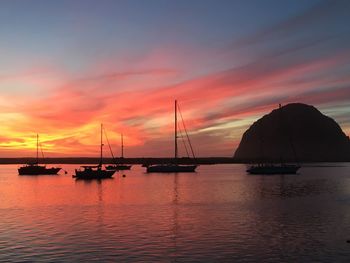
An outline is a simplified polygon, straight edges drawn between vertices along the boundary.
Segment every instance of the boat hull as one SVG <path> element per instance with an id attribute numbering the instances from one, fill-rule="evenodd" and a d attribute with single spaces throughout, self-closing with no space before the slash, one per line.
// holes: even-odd
<path id="1" fill-rule="evenodd" d="M 147 167 L 147 173 L 177 173 L 182 172 L 180 173 L 189 172 L 195 172 L 197 165 L 151 165 Z"/>
<path id="2" fill-rule="evenodd" d="M 252 166 L 246 170 L 247 173 L 252 174 L 264 174 L 268 175 L 279 174 L 296 174 L 300 167 L 301 166 L 295 165 L 282 165 L 280 166 L 271 165 L 267 166 Z"/>
<path id="3" fill-rule="evenodd" d="M 19 175 L 57 175 L 57 174 L 61 169 L 62 168 L 51 167 L 53 168 L 48 168 L 44 166 L 22 166 L 24 167 L 20 167 L 18 170 Z"/>
<path id="4" fill-rule="evenodd" d="M 124 170 L 130 170 L 132 166 L 130 165 L 110 165 L 105 167 L 107 168 L 105 169 L 109 170 L 113 170 L 117 171 Z"/>
<path id="5" fill-rule="evenodd" d="M 94 179 L 101 179 L 112 178 L 114 173 L 115 173 L 115 170 L 85 170 L 79 171 L 81 170 L 75 170 L 75 174 L 72 178 L 81 179 L 89 180 Z"/>

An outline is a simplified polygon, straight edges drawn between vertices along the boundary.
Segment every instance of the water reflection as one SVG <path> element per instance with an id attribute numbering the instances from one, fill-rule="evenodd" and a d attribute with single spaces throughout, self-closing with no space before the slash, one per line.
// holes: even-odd
<path id="1" fill-rule="evenodd" d="M 76 185 L 77 184 L 81 184 L 85 186 L 83 187 L 86 188 L 91 189 L 92 186 L 94 189 L 96 185 L 97 198 L 97 202 L 98 204 L 102 204 L 103 202 L 103 181 L 108 180 L 112 180 L 110 179 L 104 179 L 102 180 L 75 180 Z"/>
<path id="2" fill-rule="evenodd" d="M 173 236 L 173 251 L 172 256 L 174 260 L 174 262 L 177 262 L 176 258 L 178 257 L 177 250 L 178 250 L 177 246 L 178 228 L 179 228 L 178 223 L 178 212 L 179 214 L 178 207 L 178 174 L 176 174 L 175 173 L 174 178 L 173 205 L 173 230 L 172 228 Z"/>
<path id="3" fill-rule="evenodd" d="M 318 261 L 346 261 L 350 256 L 349 245 L 345 243 L 350 234 L 348 201 L 350 196 L 350 167 L 319 167 L 305 168 L 300 175 L 288 176 L 248 176 L 241 165 L 201 166 L 197 174 L 145 175 L 142 168 L 136 166 L 124 178 L 118 173 L 113 180 L 93 181 L 75 181 L 69 176 L 27 178 L 18 176 L 14 167 L 0 165 L 0 211 L 2 215 L 0 222 L 0 261 L 45 261 L 53 262 L 62 261 L 123 262 L 128 261 L 169 262 L 180 261 L 213 262 L 264 261 L 274 262 L 297 261 L 311 262 Z M 74 166 L 63 166 L 67 171 L 74 171 Z"/>
<path id="4" fill-rule="evenodd" d="M 297 197 L 319 195 L 327 193 L 333 193 L 337 191 L 337 185 L 333 182 L 323 178 L 318 179 L 316 178 L 306 179 L 300 175 L 296 176 L 297 175 L 280 175 L 278 176 L 274 176 L 272 180 L 269 176 L 259 176 L 259 185 L 257 188 L 260 198 L 293 198 Z"/>
<path id="5" fill-rule="evenodd" d="M 97 192 L 98 202 L 96 211 L 97 213 L 97 223 L 96 221 L 97 226 L 97 230 L 100 232 L 104 231 L 104 220 L 105 214 L 104 205 L 103 200 L 104 202 L 103 195 L 103 185 L 101 180 L 99 180 L 96 182 L 97 188 Z"/>

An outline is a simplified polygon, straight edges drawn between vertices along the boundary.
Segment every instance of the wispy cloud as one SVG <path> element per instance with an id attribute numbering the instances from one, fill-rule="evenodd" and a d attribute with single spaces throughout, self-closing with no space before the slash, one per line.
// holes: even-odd
<path id="1" fill-rule="evenodd" d="M 170 155 L 172 151 L 173 115 L 173 100 L 179 100 L 187 126 L 196 145 L 198 155 L 224 155 L 231 156 L 243 133 L 250 123 L 268 112 L 280 103 L 301 102 L 312 104 L 328 112 L 340 120 L 346 132 L 350 132 L 349 119 L 344 117 L 350 103 L 350 81 L 348 74 L 350 67 L 350 34 L 348 13 L 350 6 L 349 1 L 325 1 L 300 14 L 289 18 L 249 35 L 239 37 L 224 49 L 213 47 L 212 52 L 207 52 L 208 47 L 177 47 L 175 43 L 169 48 L 156 46 L 141 58 L 116 62 L 118 55 L 109 61 L 99 61 L 76 74 L 66 69 L 54 67 L 29 69 L 15 73 L 0 75 L 0 87 L 6 91 L 0 95 L 1 118 L 6 124 L 0 146 L 6 148 L 6 156 L 12 148 L 14 155 L 26 155 L 31 145 L 33 134 L 40 132 L 47 151 L 60 155 L 95 155 L 99 123 L 105 123 L 114 149 L 118 148 L 119 134 L 123 131 L 131 156 Z M 237 53 L 244 58 L 241 63 L 231 60 Z M 341 104 L 343 113 L 328 110 Z M 224 59 L 220 67 L 212 66 L 220 59 Z M 30 91 L 35 88 L 36 94 Z"/>

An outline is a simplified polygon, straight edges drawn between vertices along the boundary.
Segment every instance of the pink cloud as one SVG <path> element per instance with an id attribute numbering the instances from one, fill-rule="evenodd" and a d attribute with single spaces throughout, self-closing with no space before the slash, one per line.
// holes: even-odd
<path id="1" fill-rule="evenodd" d="M 82 155 L 93 152 L 98 142 L 98 124 L 103 122 L 110 133 L 114 149 L 118 147 L 118 135 L 123 131 L 133 155 L 143 156 L 149 151 L 149 147 L 157 148 L 160 144 L 155 142 L 167 142 L 170 146 L 164 146 L 165 152 L 169 152 L 173 129 L 173 102 L 175 98 L 179 100 L 186 122 L 187 128 L 194 133 L 198 144 L 203 145 L 200 141 L 205 140 L 205 147 L 200 147 L 199 155 L 214 154 L 207 149 L 217 149 L 216 153 L 232 153 L 241 136 L 228 128 L 215 132 L 198 133 L 198 130 L 233 122 L 251 117 L 258 117 L 268 112 L 279 103 L 296 102 L 305 102 L 318 105 L 331 101 L 335 103 L 349 99 L 349 89 L 340 87 L 349 83 L 348 78 L 335 78 L 325 75 L 318 77 L 302 79 L 303 76 L 318 75 L 324 72 L 341 66 L 349 61 L 349 54 L 337 54 L 324 58 L 302 61 L 284 62 L 282 58 L 277 57 L 263 58 L 245 66 L 212 73 L 186 80 L 180 79 L 174 85 L 174 77 L 183 70 L 155 67 L 117 71 L 110 70 L 100 74 L 91 74 L 82 78 L 72 80 L 67 73 L 58 73 L 59 81 L 41 83 L 43 87 L 50 87 L 49 92 L 37 98 L 8 95 L 1 97 L 5 100 L 17 101 L 15 106 L 3 105 L 4 113 L 17 113 L 23 116 L 7 126 L 14 136 L 33 136 L 33 133 L 39 132 L 47 135 L 46 142 L 53 147 L 47 149 L 70 155 Z M 340 88 L 320 90 L 325 84 Z M 40 83 L 39 77 L 33 83 Z"/>

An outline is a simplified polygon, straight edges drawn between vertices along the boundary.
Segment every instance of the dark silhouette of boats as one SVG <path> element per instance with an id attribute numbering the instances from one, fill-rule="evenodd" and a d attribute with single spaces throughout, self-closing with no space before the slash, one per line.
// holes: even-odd
<path id="1" fill-rule="evenodd" d="M 195 172 L 195 170 L 197 167 L 197 165 L 189 165 L 171 164 L 158 164 L 154 165 L 151 165 L 147 167 L 147 172 L 150 173 L 155 173 L 153 172 L 161 173 L 165 173 L 184 172 Z"/>
<path id="2" fill-rule="evenodd" d="M 124 170 L 130 170 L 132 166 L 133 165 L 128 165 L 120 163 L 115 163 L 117 164 L 114 164 L 106 166 L 106 169 L 109 170 L 117 170 L 115 171 Z M 121 155 L 120 159 L 123 160 L 124 158 L 124 147 L 123 138 L 123 134 L 121 134 Z M 111 152 L 112 154 L 112 151 Z"/>
<path id="3" fill-rule="evenodd" d="M 247 170 L 248 173 L 253 174 L 272 174 L 270 175 L 277 174 L 296 174 L 300 167 L 299 165 L 287 164 L 257 164 L 259 165 L 254 165 L 250 166 Z"/>
<path id="4" fill-rule="evenodd" d="M 80 179 L 88 180 L 95 179 L 101 179 L 112 178 L 112 177 L 115 172 L 115 170 L 108 170 L 104 169 L 102 165 L 103 161 L 103 140 L 102 136 L 103 132 L 103 126 L 101 123 L 101 133 L 100 154 L 100 161 L 98 165 L 92 166 L 82 166 L 78 169 L 75 170 L 75 175 L 73 175 L 73 178 Z"/>
<path id="5" fill-rule="evenodd" d="M 37 145 L 36 158 L 36 162 L 30 163 L 27 164 L 19 168 L 18 167 L 18 171 L 19 175 L 55 175 L 62 169 L 59 167 L 53 167 L 49 168 L 45 166 L 47 165 L 39 165 L 39 137 L 37 133 Z"/>
<path id="6" fill-rule="evenodd" d="M 103 169 L 102 165 L 99 164 L 95 166 L 81 166 L 81 168 L 75 170 L 75 174 L 73 177 L 77 179 L 83 179 L 87 180 L 96 179 L 101 179 L 112 178 L 112 177 L 115 172 L 115 170 L 109 170 Z"/>
<path id="7" fill-rule="evenodd" d="M 132 165 L 121 164 L 118 164 L 114 165 L 110 165 L 106 166 L 106 169 L 111 170 L 117 170 L 115 171 L 124 170 L 130 170 L 132 166 Z"/>
<path id="8" fill-rule="evenodd" d="M 276 164 L 272 163 L 262 162 L 258 164 L 252 165 L 246 170 L 247 173 L 252 174 L 272 175 L 277 174 L 296 174 L 298 170 L 302 167 L 298 164 L 289 164 L 283 163 L 282 158 L 281 156 L 281 162 L 280 164 Z M 289 137 L 289 141 L 292 148 L 295 159 L 297 159 L 295 149 L 292 141 L 290 135 Z M 282 108 L 280 103 L 279 105 L 280 115 L 282 115 Z M 261 151 L 263 152 L 262 138 L 261 141 Z M 280 123 L 282 122 L 282 118 L 281 117 Z"/>
<path id="9" fill-rule="evenodd" d="M 62 168 L 56 167 L 47 168 L 46 165 L 40 165 L 37 163 L 32 163 L 30 164 L 26 164 L 26 165 L 19 168 L 18 171 L 19 175 L 56 175 L 61 169 Z"/>
<path id="10" fill-rule="evenodd" d="M 175 131 L 174 141 L 175 147 L 175 155 L 173 163 L 163 164 L 159 164 L 145 165 L 147 173 L 168 173 L 187 172 L 195 172 L 195 170 L 199 166 L 195 164 L 191 165 L 184 165 L 178 164 L 178 134 L 177 113 L 178 108 L 177 101 L 178 100 L 175 100 L 175 123 L 174 127 Z M 192 146 L 189 139 L 185 126 L 184 127 L 184 128 L 193 157 L 195 158 Z M 182 119 L 182 114 L 181 117 Z"/>

